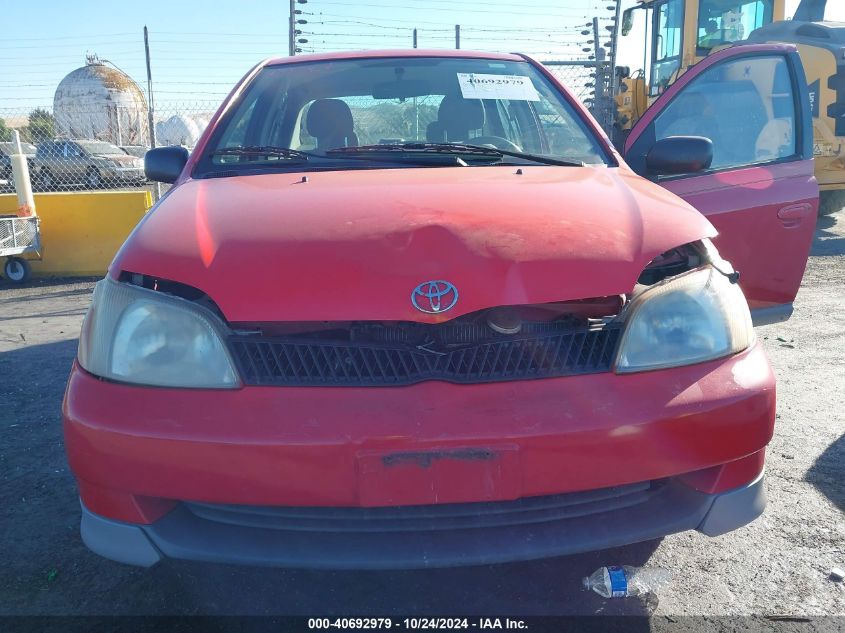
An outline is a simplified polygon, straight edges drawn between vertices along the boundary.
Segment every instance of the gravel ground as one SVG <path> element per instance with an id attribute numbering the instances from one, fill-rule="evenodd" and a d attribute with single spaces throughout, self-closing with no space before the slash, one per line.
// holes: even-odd
<path id="1" fill-rule="evenodd" d="M 78 533 L 79 510 L 75 488 L 64 457 L 59 419 L 61 399 L 93 281 L 41 282 L 20 289 L 0 284 L 0 541 L 6 559 L 0 569 L 0 615 L 279 614 L 351 615 L 428 614 L 540 615 L 577 613 L 683 615 L 845 615 L 845 584 L 827 579 L 830 567 L 845 567 L 845 408 L 842 403 L 845 385 L 845 211 L 819 220 L 815 245 L 791 321 L 758 329 L 778 375 L 778 421 L 767 464 L 769 505 L 763 517 L 747 527 L 716 539 L 688 533 L 621 549 L 528 563 L 447 570 L 399 572 L 316 572 L 258 569 L 168 561 L 146 571 L 97 558 L 82 545 Z M 602 564 L 658 565 L 674 571 L 674 582 L 647 599 L 606 601 L 579 590 L 580 577 Z M 845 617 L 826 624 L 839 629 Z"/>

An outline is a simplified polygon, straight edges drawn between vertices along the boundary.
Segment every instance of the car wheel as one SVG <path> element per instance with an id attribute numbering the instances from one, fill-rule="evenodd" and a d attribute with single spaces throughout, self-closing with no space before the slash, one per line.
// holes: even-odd
<path id="1" fill-rule="evenodd" d="M 89 188 L 94 189 L 101 189 L 105 188 L 102 177 L 99 172 L 96 168 L 90 168 L 87 174 L 86 181 Z"/>
<path id="2" fill-rule="evenodd" d="M 28 261 L 17 257 L 11 257 L 6 260 L 4 267 L 4 276 L 10 281 L 14 283 L 24 283 L 29 277 L 31 272 L 31 268 Z"/>
<path id="3" fill-rule="evenodd" d="M 46 191 L 50 191 L 54 189 L 56 184 L 55 180 L 51 172 L 47 169 L 43 169 L 39 174 L 39 182 L 42 189 Z"/>
<path id="4" fill-rule="evenodd" d="M 845 207 L 845 191 L 841 190 L 820 191 L 819 214 L 822 215 L 829 215 L 834 213 Z"/>

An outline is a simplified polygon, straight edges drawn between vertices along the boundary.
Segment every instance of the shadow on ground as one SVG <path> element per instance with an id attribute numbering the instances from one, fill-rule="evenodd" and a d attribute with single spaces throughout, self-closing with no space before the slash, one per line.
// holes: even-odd
<path id="1" fill-rule="evenodd" d="M 0 402 L 0 521 L 5 562 L 0 568 L 0 614 L 84 615 L 139 614 L 398 615 L 491 615 L 646 614 L 656 607 L 655 598 L 607 601 L 581 589 L 581 578 L 604 564 L 645 565 L 660 541 L 593 553 L 526 563 L 465 568 L 393 572 L 310 571 L 248 568 L 174 561 L 168 561 L 150 569 L 134 568 L 102 559 L 85 549 L 78 532 L 79 510 L 76 487 L 65 460 L 60 423 L 60 407 L 67 374 L 76 352 L 76 339 L 51 344 L 24 346 L 0 355 Z M 626 631 L 637 630 L 643 623 L 633 621 Z"/>
<path id="2" fill-rule="evenodd" d="M 845 512 L 845 435 L 842 435 L 821 454 L 807 473 L 805 479 L 811 483 L 831 501 L 841 511 Z"/>
<path id="3" fill-rule="evenodd" d="M 845 254 L 845 237 L 842 237 L 836 232 L 828 230 L 836 226 L 839 220 L 839 215 L 824 215 L 818 217 L 814 239 L 810 254 L 813 256 L 836 256 Z"/>
<path id="4" fill-rule="evenodd" d="M 87 276 L 83 277 L 60 277 L 32 278 L 24 283 L 13 283 L 0 276 L 0 290 L 37 287 L 42 288 L 47 288 L 67 286 L 87 282 L 97 281 L 103 277 L 100 276 Z M 17 296 L 2 300 L 5 302 L 10 302 L 18 300 Z M 74 291 L 69 294 L 79 294 Z"/>

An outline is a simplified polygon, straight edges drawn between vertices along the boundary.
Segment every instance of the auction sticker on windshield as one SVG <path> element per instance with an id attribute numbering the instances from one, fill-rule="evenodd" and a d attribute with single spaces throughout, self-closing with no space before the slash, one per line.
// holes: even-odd
<path id="1" fill-rule="evenodd" d="M 457 73 L 459 83 L 463 99 L 500 99 L 530 101 L 539 101 L 540 97 L 529 76 L 463 73 Z"/>

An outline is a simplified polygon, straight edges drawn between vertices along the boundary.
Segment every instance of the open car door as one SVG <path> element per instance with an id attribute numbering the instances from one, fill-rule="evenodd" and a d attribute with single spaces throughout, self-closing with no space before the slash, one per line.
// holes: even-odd
<path id="1" fill-rule="evenodd" d="M 656 100 L 630 132 L 625 148 L 625 158 L 635 172 L 651 179 L 686 200 L 708 218 L 720 234 L 713 240 L 723 258 L 729 261 L 740 274 L 739 282 L 748 300 L 756 326 L 788 319 L 804 272 L 814 234 L 819 194 L 813 166 L 811 113 L 803 68 L 794 46 L 781 44 L 738 45 L 713 54 L 686 72 Z M 671 136 L 704 136 L 713 143 L 713 161 L 708 169 L 693 173 L 668 176 L 649 175 L 646 163 L 647 154 L 656 141 Z"/>

